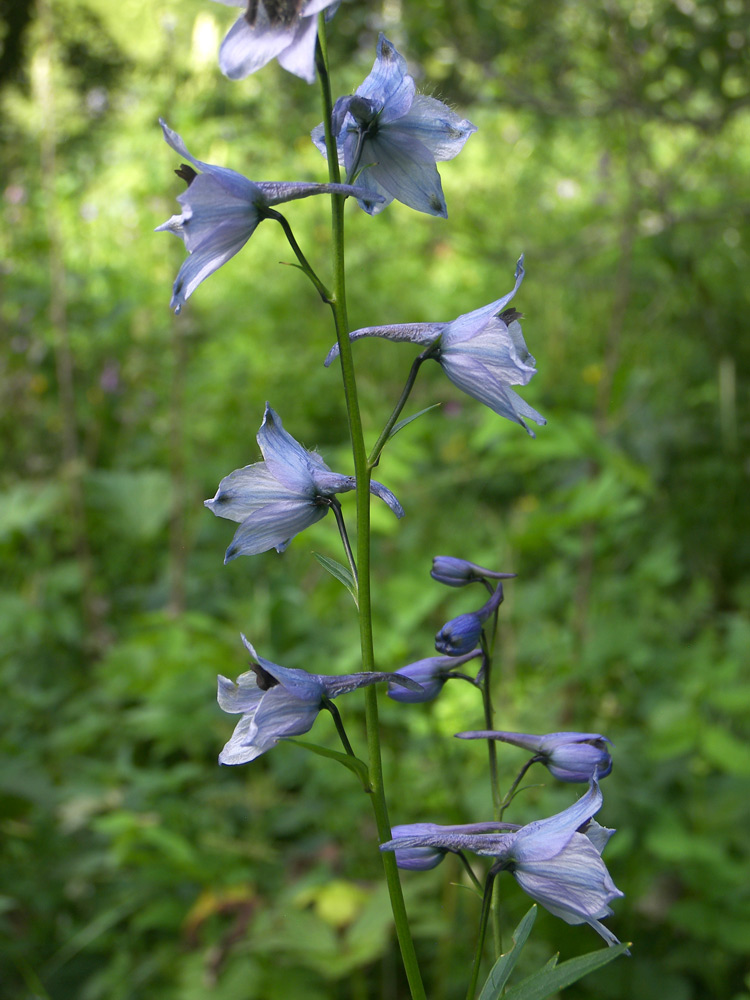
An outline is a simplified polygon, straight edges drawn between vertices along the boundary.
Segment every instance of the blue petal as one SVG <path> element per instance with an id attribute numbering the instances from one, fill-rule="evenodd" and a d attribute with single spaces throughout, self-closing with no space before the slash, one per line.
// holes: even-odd
<path id="1" fill-rule="evenodd" d="M 510 324 L 516 328 L 512 337 L 509 329 L 503 321 L 493 317 L 475 335 L 456 344 L 447 336 L 441 345 L 441 358 L 466 356 L 480 362 L 501 381 L 510 385 L 526 385 L 536 373 L 535 361 L 526 348 L 522 336 L 519 341 L 520 324 L 516 323 Z"/>
<path id="2" fill-rule="evenodd" d="M 220 674 L 218 678 L 218 686 L 217 701 L 222 710 L 231 714 L 236 714 L 254 712 L 264 693 L 257 685 L 257 676 L 253 671 L 249 671 L 239 676 L 236 684 Z"/>
<path id="3" fill-rule="evenodd" d="M 241 555 L 254 555 L 276 547 L 280 552 L 294 536 L 324 517 L 328 511 L 328 506 L 316 506 L 310 501 L 288 501 L 269 505 L 252 513 L 238 528 L 225 555 L 225 564 Z"/>
<path id="4" fill-rule="evenodd" d="M 257 440 L 269 470 L 282 484 L 299 496 L 307 496 L 310 500 L 315 494 L 313 475 L 313 469 L 320 467 L 320 463 L 311 464 L 310 453 L 285 430 L 277 413 L 267 403 L 262 424 L 257 435 Z"/>
<path id="5" fill-rule="evenodd" d="M 252 233 L 253 229 L 244 229 L 241 233 L 235 223 L 229 223 L 217 227 L 203 245 L 196 247 L 180 268 L 174 283 L 170 307 L 179 313 L 183 305 L 197 287 L 207 278 L 242 249 Z"/>
<path id="6" fill-rule="evenodd" d="M 324 693 L 324 687 L 319 676 L 298 668 L 287 668 L 279 665 L 258 655 L 254 648 L 245 635 L 241 634 L 243 644 L 250 654 L 252 659 L 300 700 L 305 700 L 318 705 Z"/>
<path id="7" fill-rule="evenodd" d="M 433 155 L 417 139 L 402 134 L 394 127 L 382 126 L 373 139 L 365 142 L 362 161 L 374 163 L 362 173 L 362 180 L 368 174 L 383 188 L 404 204 L 424 213 L 447 218 L 447 210 L 440 180 Z"/>
<path id="8" fill-rule="evenodd" d="M 204 501 L 204 505 L 212 511 L 215 515 L 238 522 L 245 520 L 252 512 L 273 503 L 299 499 L 308 500 L 307 496 L 293 493 L 279 482 L 270 472 L 265 462 L 259 462 L 234 471 L 222 479 L 213 499 Z"/>
<path id="9" fill-rule="evenodd" d="M 370 484 L 370 492 L 385 502 L 397 517 L 400 518 L 404 516 L 404 512 L 402 507 L 398 500 L 392 492 L 379 482 L 372 480 Z"/>
<path id="10" fill-rule="evenodd" d="M 164 120 L 159 118 L 165 140 L 177 154 L 215 179 L 224 189 L 228 194 L 236 198 L 250 202 L 256 201 L 257 189 L 252 181 L 233 170 L 213 165 L 197 159 L 190 154 L 181 136 L 173 130 L 169 128 Z M 190 184 L 191 189 L 197 178 Z"/>
<path id="11" fill-rule="evenodd" d="M 323 675 L 314 675 L 323 684 L 329 698 L 334 698 L 362 687 L 382 682 L 391 682 L 395 675 L 390 672 L 373 672 L 329 676 Z M 418 683 L 408 678 L 399 678 L 396 682 L 413 691 L 420 691 L 421 687 Z"/>
<path id="12" fill-rule="evenodd" d="M 230 739 L 225 746 L 219 756 L 219 763 L 227 765 L 239 765 L 252 761 L 274 745 L 276 740 L 271 740 L 265 744 L 253 743 L 250 734 L 255 732 L 252 714 L 247 714 L 240 719 Z"/>
<path id="13" fill-rule="evenodd" d="M 408 113 L 398 121 L 397 129 L 419 140 L 429 151 L 435 160 L 442 161 L 454 158 L 462 149 L 470 135 L 477 131 L 477 127 L 467 120 L 462 118 L 439 100 L 425 95 L 417 94 L 414 98 Z"/>
<path id="14" fill-rule="evenodd" d="M 515 273 L 515 283 L 513 289 L 505 295 L 489 304 L 469 313 L 463 314 L 449 324 L 443 339 L 443 345 L 448 346 L 453 346 L 477 335 L 488 321 L 502 311 L 515 296 L 525 276 L 524 261 L 523 253 L 517 261 Z"/>
<path id="15" fill-rule="evenodd" d="M 282 24 L 274 26 L 268 23 L 267 19 L 259 17 L 254 26 L 249 25 L 244 13 L 226 34 L 219 51 L 219 63 L 222 73 L 230 79 L 239 80 L 257 71 L 281 53 L 290 43 L 291 36 L 289 27 Z"/>
<path id="16" fill-rule="evenodd" d="M 386 123 L 403 116 L 410 108 L 415 92 L 415 85 L 412 77 L 408 75 L 406 61 L 397 51 L 390 41 L 381 33 L 379 37 L 376 59 L 371 72 L 356 91 L 358 95 L 369 98 L 383 107 L 380 122 Z"/>
<path id="17" fill-rule="evenodd" d="M 564 811 L 546 819 L 536 821 L 523 827 L 516 836 L 512 854 L 514 860 L 520 863 L 547 860 L 554 857 L 567 845 L 578 828 L 592 818 L 602 805 L 602 795 L 595 778 L 590 784 L 588 791 L 575 803 Z"/>
<path id="18" fill-rule="evenodd" d="M 541 425 L 546 424 L 546 419 L 521 399 L 515 392 L 502 382 L 484 365 L 472 358 L 455 353 L 439 360 L 447 376 L 457 387 L 482 403 L 498 414 L 520 424 L 531 437 L 535 436 L 532 430 L 527 426 L 522 417 L 526 417 Z"/>
<path id="19" fill-rule="evenodd" d="M 314 83 L 316 71 L 315 62 L 315 51 L 317 35 L 317 19 L 313 16 L 301 18 L 287 47 L 278 56 L 278 61 L 282 68 L 306 81 L 310 84 Z M 309 4 L 308 9 L 317 5 Z"/>

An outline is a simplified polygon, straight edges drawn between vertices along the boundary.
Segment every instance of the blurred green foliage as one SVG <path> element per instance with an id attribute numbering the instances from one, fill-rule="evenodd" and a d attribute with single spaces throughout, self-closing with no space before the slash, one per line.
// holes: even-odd
<path id="1" fill-rule="evenodd" d="M 293 1000 L 392 1000 L 406 995 L 394 951 L 370 816 L 353 775 L 294 746 L 282 746 L 248 768 L 218 769 L 215 759 L 233 724 L 214 704 L 215 675 L 245 670 L 240 630 L 269 658 L 330 673 L 357 669 L 357 630 L 350 598 L 309 553 L 340 557 L 330 518 L 309 530 L 286 551 L 220 565 L 233 528 L 200 507 L 226 472 L 258 459 L 254 438 L 267 397 L 292 433 L 342 471 L 351 467 L 337 369 L 320 365 L 332 338 L 327 313 L 298 273 L 277 227 L 263 224 L 245 250 L 202 286 L 176 321 L 167 308 L 183 245 L 151 230 L 176 210 L 175 160 L 155 122 L 163 114 L 197 156 L 261 179 L 323 179 L 323 163 L 306 134 L 319 120 L 318 92 L 273 66 L 236 85 L 217 72 L 216 47 L 235 13 L 199 0 L 39 0 L 4 13 L 1 105 L 0 426 L 5 444 L 0 509 L 2 699 L 0 721 L 2 996 L 56 1000 Z M 337 93 L 349 92 L 369 69 L 380 28 L 406 53 L 422 87 L 455 104 L 480 127 L 459 158 L 441 169 L 451 217 L 447 224 L 394 205 L 376 220 L 348 210 L 352 325 L 450 319 L 508 291 L 517 254 L 525 250 L 528 272 L 518 303 L 540 374 L 523 394 L 550 419 L 535 441 L 457 392 L 433 365 L 420 374 L 410 411 L 443 402 L 393 439 L 378 472 L 408 510 L 403 523 L 374 507 L 377 657 L 385 670 L 429 654 L 434 630 L 477 598 L 430 582 L 430 556 L 450 553 L 518 572 L 503 605 L 497 719 L 506 730 L 598 729 L 615 740 L 616 768 L 606 783 L 602 822 L 620 828 L 607 853 L 614 879 L 627 893 L 610 924 L 634 954 L 565 993 L 604 1000 L 746 1000 L 750 995 L 750 732 L 748 286 L 750 19 L 742 0 L 489 1 L 344 3 L 331 28 Z M 490 809 L 482 747 L 452 743 L 451 734 L 482 722 L 476 691 L 455 683 L 431 706 L 382 705 L 393 822 L 485 820 Z M 403 878 L 431 1000 L 462 996 L 479 907 L 451 859 L 433 872 Z M 356 350 L 367 434 L 378 433 L 409 369 L 413 348 L 363 340 Z M 530 969 L 560 949 L 564 958 L 596 947 L 591 934 L 540 912 L 527 959 Z M 327 217 L 324 198 L 288 206 L 296 236 L 324 275 Z M 568 805 L 572 789 L 549 786 L 524 792 L 511 817 L 523 821 Z M 355 697 L 342 704 L 349 730 L 361 746 L 361 706 Z M 509 881 L 507 932 L 528 906 Z M 336 746 L 330 720 L 319 719 L 313 738 Z M 521 760 L 506 747 L 500 761 L 509 781 Z"/>

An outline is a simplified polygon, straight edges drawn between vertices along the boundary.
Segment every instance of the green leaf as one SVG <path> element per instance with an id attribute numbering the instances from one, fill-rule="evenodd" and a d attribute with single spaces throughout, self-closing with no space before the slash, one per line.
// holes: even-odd
<path id="1" fill-rule="evenodd" d="M 533 905 L 526 914 L 512 934 L 513 943 L 510 949 L 499 957 L 492 969 L 482 989 L 479 1000 L 496 1000 L 499 996 L 512 971 L 529 936 L 537 914 L 537 906 Z"/>
<path id="2" fill-rule="evenodd" d="M 442 404 L 438 403 L 425 408 L 413 415 L 403 419 L 396 423 L 389 434 L 388 441 L 392 438 L 402 429 L 408 424 L 435 408 Z"/>
<path id="3" fill-rule="evenodd" d="M 317 552 L 312 552 L 314 556 L 324 569 L 345 586 L 350 593 L 357 608 L 359 607 L 356 583 L 350 569 L 337 561 L 321 554 Z"/>
<path id="4" fill-rule="evenodd" d="M 606 965 L 626 952 L 629 945 L 621 944 L 614 947 L 601 949 L 554 966 L 551 963 L 512 987 L 503 995 L 503 1000 L 542 1000 L 558 992 L 592 972 Z"/>
<path id="5" fill-rule="evenodd" d="M 336 760 L 345 766 L 359 777 L 365 791 L 370 791 L 369 772 L 366 764 L 358 758 L 323 746 L 300 740 L 288 738 L 287 742 L 303 747 L 320 756 Z"/>

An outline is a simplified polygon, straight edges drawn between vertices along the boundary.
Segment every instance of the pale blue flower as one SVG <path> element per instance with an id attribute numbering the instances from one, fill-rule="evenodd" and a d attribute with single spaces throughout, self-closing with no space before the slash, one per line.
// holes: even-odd
<path id="1" fill-rule="evenodd" d="M 460 558 L 445 556 L 435 556 L 433 560 L 433 564 L 430 574 L 433 579 L 448 586 L 457 587 L 462 587 L 474 582 L 483 582 L 487 580 L 499 580 L 515 578 L 516 574 L 495 572 Z"/>
<path id="2" fill-rule="evenodd" d="M 449 322 L 405 324 L 363 328 L 348 334 L 352 341 L 365 337 L 376 336 L 395 341 L 408 341 L 428 348 L 423 355 L 438 361 L 447 376 L 456 386 L 500 415 L 520 424 L 533 438 L 535 433 L 525 424 L 524 417 L 544 426 L 546 420 L 511 389 L 510 385 L 526 385 L 536 373 L 535 358 L 528 352 L 515 309 L 505 309 L 518 290 L 524 275 L 523 254 L 517 263 L 514 288 L 499 300 Z M 338 344 L 328 354 L 325 364 L 329 365 L 338 354 Z"/>
<path id="3" fill-rule="evenodd" d="M 416 93 L 415 81 L 407 72 L 407 63 L 382 33 L 378 42 L 376 59 L 371 72 L 353 96 L 340 98 L 334 107 L 332 129 L 337 142 L 339 160 L 345 167 L 347 176 L 372 193 L 384 196 L 384 201 L 377 204 L 360 199 L 359 205 L 370 214 L 376 214 L 395 198 L 410 207 L 428 214 L 446 217 L 447 211 L 436 162 L 452 159 L 459 153 L 476 127 L 437 99 Z M 313 129 L 312 140 L 322 153 L 326 154 L 324 125 Z"/>
<path id="4" fill-rule="evenodd" d="M 612 742 L 600 734 L 572 732 L 553 733 L 539 736 L 527 734 L 489 730 L 459 732 L 456 737 L 466 739 L 492 739 L 518 746 L 534 753 L 534 760 L 543 763 L 554 777 L 564 782 L 588 782 L 594 775 L 600 780 L 610 774 L 613 764 L 607 745 Z"/>
<path id="5" fill-rule="evenodd" d="M 192 168 L 184 166 L 176 173 L 188 182 L 188 189 L 176 198 L 183 207 L 182 214 L 173 216 L 155 230 L 172 232 L 183 240 L 190 255 L 180 269 L 175 281 L 170 305 L 177 313 L 198 285 L 241 250 L 271 206 L 319 194 L 332 193 L 363 196 L 362 189 L 344 185 L 297 182 L 253 182 L 235 171 L 197 160 L 189 153 L 181 137 L 160 119 L 164 137 L 172 149 L 202 172 L 197 174 Z"/>
<path id="6" fill-rule="evenodd" d="M 460 615 L 446 623 L 438 632 L 435 639 L 435 646 L 438 651 L 452 657 L 460 656 L 467 653 L 479 644 L 483 624 L 498 607 L 503 600 L 503 589 L 502 582 L 498 582 L 495 590 L 483 607 L 477 611 Z"/>
<path id="7" fill-rule="evenodd" d="M 426 702 L 437 697 L 446 681 L 456 675 L 455 671 L 466 662 L 481 655 L 481 649 L 475 649 L 462 656 L 435 656 L 413 662 L 395 672 L 394 676 L 410 678 L 418 683 L 422 690 L 417 692 L 406 688 L 396 682 L 389 684 L 388 695 L 392 700 L 408 703 Z"/>
<path id="8" fill-rule="evenodd" d="M 317 453 L 306 450 L 284 429 L 279 417 L 267 402 L 263 422 L 256 438 L 265 460 L 234 471 L 220 481 L 216 495 L 204 503 L 214 514 L 241 523 L 225 555 L 225 564 L 240 555 L 253 555 L 274 548 L 281 553 L 294 536 L 327 515 L 335 494 L 353 491 L 357 485 L 354 477 L 333 473 Z M 369 490 L 384 501 L 399 518 L 404 515 L 397 498 L 379 482 L 372 481 Z"/>
<path id="9" fill-rule="evenodd" d="M 526 893 L 555 915 L 571 924 L 589 923 L 611 946 L 619 943 L 613 933 L 599 921 L 612 914 L 609 902 L 624 895 L 614 884 L 601 857 L 601 850 L 607 838 L 595 830 L 592 837 L 578 831 L 587 825 L 602 803 L 602 795 L 594 778 L 587 792 L 569 808 L 550 818 L 533 822 L 512 833 L 489 833 L 431 832 L 391 840 L 381 846 L 381 850 L 403 851 L 426 848 L 456 852 L 465 850 L 496 858 L 501 869 L 509 871 Z"/>
<path id="10" fill-rule="evenodd" d="M 219 757 L 219 763 L 234 765 L 246 763 L 253 760 L 274 746 L 282 738 L 300 735 L 309 731 L 325 701 L 374 683 L 391 680 L 391 673 L 363 672 L 355 674 L 332 676 L 312 674 L 300 669 L 282 667 L 257 655 L 249 641 L 242 634 L 242 641 L 252 657 L 251 670 L 240 675 L 236 683 L 220 675 L 218 679 L 218 703 L 226 713 L 243 715 Z M 403 684 L 414 683 L 404 679 Z"/>
<path id="11" fill-rule="evenodd" d="M 219 63 L 222 71 L 229 79 L 238 80 L 254 73 L 275 58 L 283 68 L 311 84 L 315 78 L 315 50 L 317 35 L 317 14 L 327 8 L 332 15 L 340 0 L 218 0 L 228 6 L 246 8 L 227 34 L 220 48 Z"/>

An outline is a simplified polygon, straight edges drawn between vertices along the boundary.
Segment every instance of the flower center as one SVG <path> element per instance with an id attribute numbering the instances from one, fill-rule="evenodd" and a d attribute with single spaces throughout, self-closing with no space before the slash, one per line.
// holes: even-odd
<path id="1" fill-rule="evenodd" d="M 250 668 L 256 675 L 258 688 L 263 691 L 266 691 L 273 687 L 278 685 L 279 681 L 274 677 L 258 663 L 251 663 Z"/>
<path id="2" fill-rule="evenodd" d="M 278 26 L 289 27 L 298 19 L 306 0 L 248 0 L 248 6 L 244 16 L 248 24 L 252 27 L 256 24 L 259 6 L 262 5 L 267 19 L 271 26 Z"/>

